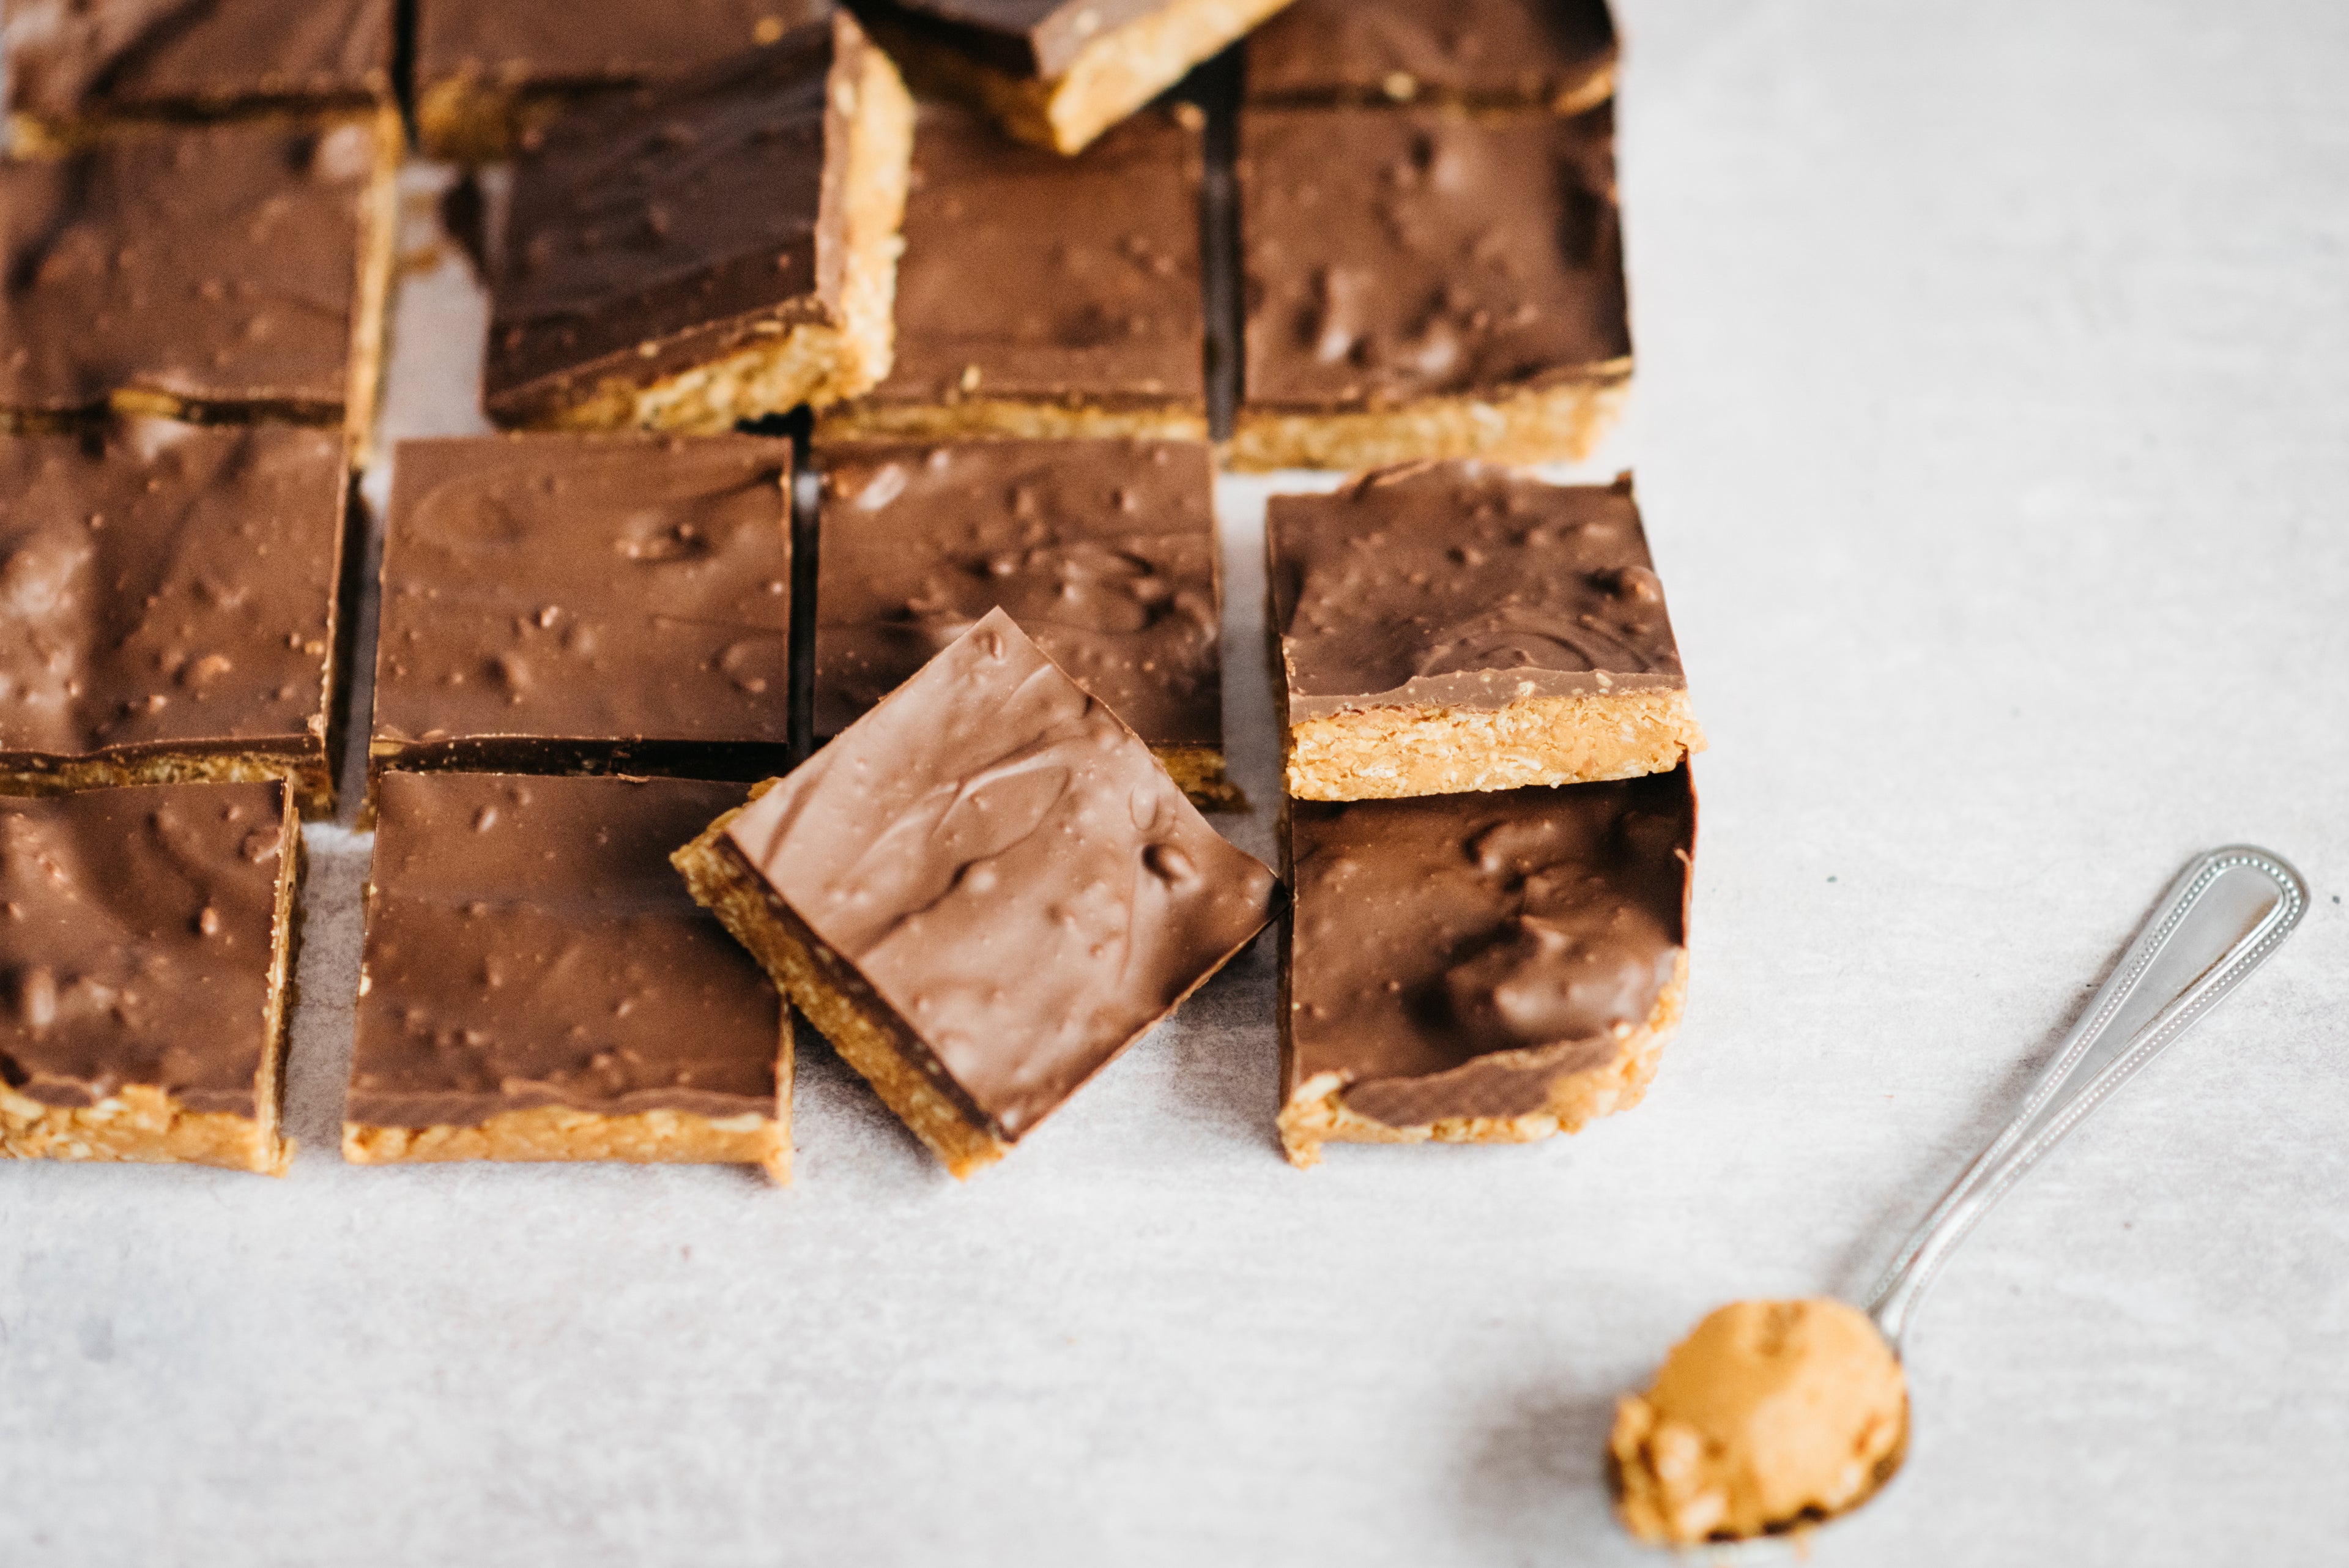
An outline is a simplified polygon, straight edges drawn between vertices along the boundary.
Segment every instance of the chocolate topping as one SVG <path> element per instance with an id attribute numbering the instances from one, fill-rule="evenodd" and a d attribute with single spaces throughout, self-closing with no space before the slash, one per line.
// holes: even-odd
<path id="1" fill-rule="evenodd" d="M 530 435 L 403 442 L 398 451 L 385 552 L 374 729 L 377 745 L 440 746 L 520 772 L 575 762 L 534 745 L 495 747 L 498 740 L 561 742 L 586 756 L 628 755 L 637 742 L 693 742 L 672 765 L 758 777 L 788 764 L 791 443 L 765 438 Z"/>
<path id="2" fill-rule="evenodd" d="M 943 446 L 856 443 L 825 447 L 814 686 L 816 733 L 835 735 L 999 606 L 1016 618 L 1050 659 L 1153 744 L 1220 746 L 1222 734 L 1212 462 L 1207 447 L 1189 443 L 1089 441 L 980 441 Z"/>
<path id="3" fill-rule="evenodd" d="M 1646 1023 L 1683 950 L 1696 800 L 1686 764 L 1671 773 L 1618 782 L 1473 794 L 1335 804 L 1296 802 L 1290 806 L 1295 912 L 1288 981 L 1291 1089 L 1323 1073 L 1342 1078 L 1346 1107 L 1392 1127 L 1413 1127 L 1452 1117 L 1511 1117 L 1541 1111 L 1554 1081 L 1613 1061 L 1623 1032 Z"/>
<path id="4" fill-rule="evenodd" d="M 754 961 L 689 898 L 667 856 L 747 794 L 744 786 L 689 780 L 543 778 L 491 774 L 390 774 L 381 783 L 379 827 L 368 891 L 365 960 L 347 1120 L 377 1127 L 473 1126 L 504 1112 L 557 1105 L 614 1116 L 667 1108 L 713 1117 L 775 1114 L 781 1002 Z"/>
<path id="5" fill-rule="evenodd" d="M 1614 187 L 1611 108 L 1566 120 L 1539 111 L 1472 117 L 1443 109 L 1247 109 L 1241 119 L 1247 309 L 1245 396 L 1253 404 L 1308 408 L 1391 405 L 1433 396 L 1488 394 L 1564 380 L 1622 360 L 1630 351 Z"/>
<path id="6" fill-rule="evenodd" d="M 393 0 L 10 0 L 0 38 L 5 38 L 7 100 L 15 112 L 59 120 L 96 109 L 120 111 L 214 109 L 249 102 L 389 100 L 393 49 Z"/>
<path id="7" fill-rule="evenodd" d="M 918 122 L 896 295 L 895 367 L 874 395 L 877 401 L 931 403 L 970 397 L 1069 400 L 1095 405 L 1187 403 L 1204 411 L 1205 391 L 1199 223 L 1200 132 L 1149 111 L 1129 119 L 1073 157 L 1011 141 L 987 123 L 956 108 L 927 105 Z"/>
<path id="8" fill-rule="evenodd" d="M 48 1106 L 88 1107 L 132 1085 L 159 1086 L 191 1112 L 255 1116 L 257 1082 L 272 1042 L 268 1020 L 277 889 L 290 844 L 285 785 L 269 783 L 126 787 L 37 799 L 0 798 L 0 1074 L 13 1091 Z"/>
<path id="9" fill-rule="evenodd" d="M 885 702 L 752 804 L 726 831 L 725 840 L 825 947 L 846 961 L 936 1064 L 932 1076 L 995 1137 L 1015 1141 L 1251 940 L 1270 916 L 1278 886 L 1266 867 L 1215 834 L 1131 731 L 1055 668 L 1006 613 L 993 610 Z"/>
<path id="10" fill-rule="evenodd" d="M 1579 104 L 1604 89 L 1617 54 L 1616 36 L 1606 0 L 1299 0 L 1249 38 L 1247 58 L 1247 94 L 1255 101 L 1350 101 L 1428 98 L 1486 104 Z"/>
<path id="11" fill-rule="evenodd" d="M 1050 79 L 1064 74 L 1083 47 L 1104 33 L 1173 5 L 1178 0 L 850 0 L 853 5 L 947 40 L 981 62 L 1015 75 Z"/>
<path id="12" fill-rule="evenodd" d="M 1412 464 L 1366 474 L 1332 494 L 1274 497 L 1268 514 L 1273 615 L 1288 668 L 1288 711 L 1292 722 L 1377 704 L 1499 708 L 1526 698 L 1684 686 L 1682 664 L 1628 478 L 1608 487 L 1551 485 L 1499 466 L 1458 462 Z"/>
<path id="13" fill-rule="evenodd" d="M 792 28 L 831 14 L 830 0 L 669 0 L 657 5 L 632 0 L 419 0 L 416 26 L 417 77 L 423 85 L 468 75 L 502 88 L 634 84 L 673 77 L 750 47 L 774 43 Z"/>
<path id="14" fill-rule="evenodd" d="M 625 374 L 646 383 L 802 321 L 832 320 L 837 313 L 841 243 L 827 191 L 842 179 L 848 109 L 827 88 L 836 60 L 870 46 L 845 16 L 801 27 L 771 47 L 747 51 L 663 88 L 637 89 L 584 106 L 548 127 L 542 146 L 516 162 L 504 267 L 494 282 L 484 396 L 500 419 L 524 417 L 574 384 Z"/>
<path id="15" fill-rule="evenodd" d="M 126 132 L 65 157 L 0 162 L 0 263 L 6 269 L 0 301 L 0 408 L 58 412 L 90 409 L 128 389 L 202 404 L 264 404 L 319 423 L 339 415 L 347 391 L 366 200 L 378 159 L 374 127 L 355 121 L 316 132 L 258 123 Z"/>
<path id="16" fill-rule="evenodd" d="M 0 437 L 0 770 L 106 751 L 264 750 L 324 762 L 331 651 L 348 476 L 340 433 L 286 427 L 206 428 L 134 417 L 101 431 Z"/>

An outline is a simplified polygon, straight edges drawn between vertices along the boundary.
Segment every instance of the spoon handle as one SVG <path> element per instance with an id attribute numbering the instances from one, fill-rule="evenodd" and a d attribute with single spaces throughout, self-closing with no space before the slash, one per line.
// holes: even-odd
<path id="1" fill-rule="evenodd" d="M 1915 1306 L 1951 1252 L 2016 1181 L 2134 1073 L 2199 1021 L 2277 949 L 2301 920 L 2309 898 L 2301 876 L 2281 857 L 2259 848 L 2236 845 L 2200 855 L 2182 870 L 2033 1087 L 2016 1116 L 1973 1161 L 1902 1246 L 1864 1305 L 1896 1353 Z"/>

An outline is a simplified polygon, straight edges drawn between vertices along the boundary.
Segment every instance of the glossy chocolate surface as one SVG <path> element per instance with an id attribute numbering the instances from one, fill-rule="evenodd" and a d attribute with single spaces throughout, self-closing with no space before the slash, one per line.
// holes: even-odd
<path id="1" fill-rule="evenodd" d="M 831 0 L 667 0 L 658 5 L 630 0 L 419 0 L 416 25 L 417 77 L 426 86 L 464 76 L 493 88 L 630 85 L 675 77 L 750 47 L 773 43 L 796 26 L 831 14 Z"/>
<path id="2" fill-rule="evenodd" d="M 1195 443 L 1106 441 L 980 441 L 947 444 L 846 443 L 824 448 L 814 686 L 816 733 L 836 735 L 994 608 L 1005 608 L 1053 661 L 1152 744 L 1220 747 L 1222 737 L 1217 576 L 1210 450 Z"/>
<path id="3" fill-rule="evenodd" d="M 1347 1108 L 1397 1127 L 1456 1117 L 1512 1117 L 1541 1111 L 1555 1081 L 1612 1062 L 1620 1047 L 1617 1032 L 1644 1025 L 1683 950 L 1695 822 L 1694 798 L 1686 767 L 1620 782 L 1471 794 L 1336 804 L 1297 802 L 1290 805 L 1294 922 L 1288 965 L 1289 1091 L 1323 1073 L 1340 1076 Z"/>
<path id="4" fill-rule="evenodd" d="M 323 763 L 348 472 L 341 433 L 282 426 L 203 427 L 137 417 L 88 432 L 0 436 L 0 772 L 49 759 L 159 751 L 263 752 Z"/>
<path id="5" fill-rule="evenodd" d="M 1574 104 L 1604 88 L 1617 56 L 1616 34 L 1606 0 L 1297 0 L 1248 38 L 1247 59 L 1247 95 L 1256 101 L 1367 101 L 1433 99 L 1494 104 Z"/>
<path id="6" fill-rule="evenodd" d="M 10 0 L 0 26 L 0 47 L 5 47 L 7 99 L 13 112 L 58 120 L 90 113 L 221 109 L 259 102 L 389 100 L 392 88 L 394 0 Z"/>
<path id="7" fill-rule="evenodd" d="M 725 840 L 771 891 L 894 1012 L 935 1082 L 995 1137 L 1016 1141 L 1251 940 L 1269 917 L 1278 892 L 1268 869 L 1215 834 L 1132 732 L 1059 670 L 1000 610 L 992 612 L 892 697 L 780 782 L 727 827 Z"/>
<path id="8" fill-rule="evenodd" d="M 1608 487 L 1553 485 L 1498 465 L 1442 462 L 1370 472 L 1330 495 L 1275 496 L 1267 512 L 1273 613 L 1288 671 L 1288 711 L 1292 722 L 1376 704 L 1496 708 L 1528 698 L 1682 687 L 1685 683 L 1674 638 L 1628 479 Z"/>
<path id="9" fill-rule="evenodd" d="M 791 442 L 771 438 L 534 434 L 402 442 L 398 451 L 385 550 L 374 721 L 375 747 L 440 748 L 474 763 L 528 771 L 625 760 L 644 742 L 683 742 L 657 769 L 693 774 L 698 762 L 724 776 L 761 777 L 788 765 Z"/>
<path id="10" fill-rule="evenodd" d="M 190 1111 L 254 1116 L 257 1083 L 271 1041 L 268 1024 L 274 917 L 280 877 L 292 875 L 284 784 L 167 784 L 0 802 L 0 1073 L 14 1092 L 54 1107 L 88 1107 L 132 1085 L 160 1087 Z"/>
<path id="11" fill-rule="evenodd" d="M 1176 0 L 851 0 L 860 7 L 923 30 L 957 47 L 986 65 L 1020 76 L 1050 78 L 1064 74 L 1085 45 L 1104 33 L 1171 6 Z"/>
<path id="12" fill-rule="evenodd" d="M 667 1108 L 713 1117 L 775 1114 L 782 1004 L 753 960 L 688 895 L 667 857 L 747 795 L 745 785 L 678 779 L 554 778 L 463 774 L 391 774 L 382 783 L 347 1121 L 380 1127 L 473 1126 L 504 1112 L 557 1105 L 615 1116 Z"/>

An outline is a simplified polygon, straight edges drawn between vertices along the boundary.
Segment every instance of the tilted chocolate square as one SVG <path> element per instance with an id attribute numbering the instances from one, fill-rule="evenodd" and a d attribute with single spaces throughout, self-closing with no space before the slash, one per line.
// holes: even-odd
<path id="1" fill-rule="evenodd" d="M 1618 40 L 1607 0 L 1299 0 L 1247 41 L 1247 89 L 1249 100 L 1261 103 L 1451 102 L 1487 108 L 1542 107 L 1559 113 L 1580 113 L 1611 97 Z"/>
<path id="2" fill-rule="evenodd" d="M 857 396 L 889 372 L 894 275 L 913 132 L 913 108 L 893 65 L 843 14 L 676 81 L 584 107 L 548 126 L 540 143 L 517 161 L 502 262 L 492 282 L 484 400 L 491 419 L 504 426 L 724 431 L 739 421 Z"/>
<path id="3" fill-rule="evenodd" d="M 360 1164 L 483 1159 L 763 1164 L 780 1181 L 789 1178 L 792 1039 L 779 997 L 754 963 L 686 893 L 667 860 L 671 850 L 746 796 L 746 785 L 693 780 L 392 774 L 382 782 L 344 1138 L 345 1158 Z"/>
<path id="4" fill-rule="evenodd" d="M 1011 136 L 1064 153 L 1074 153 L 1178 81 L 1195 64 L 1210 57 L 1285 5 L 1289 0 L 849 0 L 878 39 L 902 63 L 917 92 L 960 99 L 988 113 Z"/>
<path id="5" fill-rule="evenodd" d="M 1356 469 L 1427 458 L 1481 456 L 1528 462 L 1583 458 L 1612 422 L 1630 380 L 1631 357 L 1613 170 L 1611 106 L 1568 119 L 1535 109 L 1478 115 L 1450 108 L 1249 108 L 1242 109 L 1240 173 L 1246 304 L 1244 385 L 1227 461 L 1237 469 Z"/>
<path id="6" fill-rule="evenodd" d="M 0 163 L 0 431 L 47 428 L 108 409 L 221 421 L 268 418 L 345 428 L 362 455 L 377 392 L 393 243 L 393 179 L 398 150 L 397 119 L 383 117 L 307 130 L 270 122 L 122 130 L 78 151 Z"/>
<path id="7" fill-rule="evenodd" d="M 748 436 L 690 437 L 624 434 L 506 436 L 407 441 L 398 448 L 384 552 L 370 770 L 460 768 L 520 773 L 650 773 L 755 781 L 788 767 L 791 607 L 790 441 Z"/>
<path id="8" fill-rule="evenodd" d="M 818 423 L 818 440 L 863 435 L 1142 436 L 1203 441 L 1207 437 L 1200 225 L 1201 134 L 1196 109 L 1137 115 L 1073 158 L 1006 140 L 990 126 L 961 109 L 929 104 L 919 114 L 896 294 L 895 360 L 889 377 L 867 396 L 832 406 Z"/>
<path id="9" fill-rule="evenodd" d="M 291 1149 L 281 1131 L 282 1075 L 295 948 L 302 841 L 290 792 L 280 783 L 172 784 L 100 790 L 47 799 L 0 799 L 0 981 L 9 992 L 0 1027 L 0 1157 L 206 1165 L 283 1175 Z"/>
<path id="10" fill-rule="evenodd" d="M 1687 909 L 1695 833 L 1696 802 L 1686 765 L 1671 773 L 1612 783 L 1490 794 L 1291 806 L 1288 852 L 1295 903 L 1282 961 L 1283 1143 L 1298 1166 L 1317 1164 L 1324 1141 L 1511 1143 L 1540 1139 L 1638 1104 L 1682 1015 L 1687 972 Z"/>
<path id="11" fill-rule="evenodd" d="M 100 785 L 291 778 L 305 813 L 322 817 L 334 810 L 341 670 L 339 583 L 357 542 L 347 540 L 350 480 L 340 433 L 281 426 L 202 427 L 133 416 L 84 431 L 0 436 L 0 794 L 47 794 Z"/>
<path id="12" fill-rule="evenodd" d="M 1132 732 L 1054 666 L 1002 610 L 994 611 L 807 763 L 716 823 L 674 857 L 697 898 L 712 908 L 842 1055 L 958 1179 L 999 1159 L 1092 1076 L 1247 945 L 1274 911 L 1278 888 L 1268 868 L 1214 833 Z"/>
<path id="13" fill-rule="evenodd" d="M 1435 794 L 1616 779 L 1671 769 L 1706 743 L 1691 708 L 1680 657 L 1628 476 L 1610 486 L 1558 486 L 1483 463 L 1425 463 L 1371 472 L 1330 494 L 1273 497 L 1267 514 L 1270 626 L 1281 670 L 1288 793 L 1300 799 L 1344 800 Z"/>
<path id="14" fill-rule="evenodd" d="M 674 78 L 753 47 L 774 44 L 795 26 L 829 16 L 831 0 L 671 0 L 657 5 L 636 0 L 417 0 L 415 21 L 416 111 L 419 145 L 432 157 L 480 163 L 511 157 L 562 112 L 604 92 Z"/>
<path id="15" fill-rule="evenodd" d="M 978 441 L 946 446 L 853 442 L 823 449 L 813 726 L 821 738 L 843 732 L 994 608 L 1007 609 L 1054 662 L 1140 734 L 1193 802 L 1210 809 L 1245 805 L 1226 776 L 1222 731 L 1219 578 L 1210 450 L 1196 443 L 1099 441 Z"/>

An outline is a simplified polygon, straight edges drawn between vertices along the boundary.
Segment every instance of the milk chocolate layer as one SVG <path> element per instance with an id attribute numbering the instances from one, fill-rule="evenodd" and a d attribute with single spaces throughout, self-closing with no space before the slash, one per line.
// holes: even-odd
<path id="1" fill-rule="evenodd" d="M 1473 116 L 1444 109 L 1250 109 L 1243 111 L 1240 169 L 1247 300 L 1244 398 L 1252 405 L 1305 410 L 1394 407 L 1414 400 L 1539 388 L 1619 365 L 1630 350 L 1614 186 L 1611 109 L 1565 119 L 1538 111 Z"/>
<path id="2" fill-rule="evenodd" d="M 272 783 L 143 786 L 32 800 L 0 798 L 0 982 L 6 990 L 0 1019 L 0 1074 L 14 1093 L 49 1106 L 87 1107 L 135 1085 L 163 1089 L 182 1110 L 254 1117 L 263 1064 L 271 1050 L 273 935 L 286 834 L 285 786 Z"/>
<path id="3" fill-rule="evenodd" d="M 1531 697 L 1684 687 L 1681 660 L 1628 478 L 1609 486 L 1555 486 L 1501 466 L 1448 462 L 1372 472 L 1329 495 L 1275 496 L 1267 514 L 1274 620 L 1288 669 L 1288 711 L 1291 722 L 1373 705 L 1496 708 Z"/>
<path id="4" fill-rule="evenodd" d="M 385 549 L 372 753 L 396 765 L 465 765 L 525 772 L 619 768 L 756 779 L 788 766 L 791 443 L 750 436 L 521 435 L 404 442 L 398 451 Z"/>
<path id="5" fill-rule="evenodd" d="M 816 732 L 828 736 L 843 731 L 994 608 L 1007 609 L 1050 659 L 1154 745 L 1222 745 L 1218 608 L 1211 453 L 1203 444 L 1108 441 L 985 441 L 941 445 L 847 443 L 824 448 L 814 686 Z"/>
<path id="6" fill-rule="evenodd" d="M 85 432 L 0 436 L 0 774 L 35 775 L 81 759 L 109 756 L 127 765 L 155 753 L 279 759 L 286 765 L 325 769 L 348 480 L 344 439 L 336 432 L 287 427 L 209 428 L 136 417 Z"/>
<path id="7" fill-rule="evenodd" d="M 1335 804 L 1296 802 L 1289 808 L 1295 919 L 1288 969 L 1289 1090 L 1322 1073 L 1340 1075 L 1345 1107 L 1393 1127 L 1418 1127 L 1454 1117 L 1513 1117 L 1542 1111 L 1557 1079 L 1608 1064 L 1619 1048 L 1615 1030 L 1644 1024 L 1683 951 L 1695 820 L 1695 799 L 1687 767 L 1627 781 L 1475 794 Z"/>
<path id="8" fill-rule="evenodd" d="M 926 104 L 918 122 L 897 286 L 895 366 L 872 397 L 876 403 L 950 403 L 968 397 L 1057 401 L 1107 408 L 1174 403 L 1205 411 L 1204 341 L 1199 216 L 1201 132 L 1147 111 L 1129 119 L 1073 157 L 1015 141 L 966 109 Z"/>
<path id="9" fill-rule="evenodd" d="M 1064 74 L 1085 44 L 1109 31 L 1169 7 L 1175 0 L 851 0 L 852 5 L 950 44 L 981 63 L 1018 76 L 1049 79 Z"/>
<path id="10" fill-rule="evenodd" d="M 845 962 L 895 1019 L 900 1044 L 991 1137 L 1015 1142 L 1250 940 L 1272 912 L 1278 888 L 1268 869 L 1215 834 L 1131 731 L 1061 672 L 1001 610 L 993 611 L 885 701 L 753 803 L 724 830 L 723 841 L 824 948 Z"/>
<path id="11" fill-rule="evenodd" d="M 6 98 L 12 112 L 55 122 L 88 115 L 215 111 L 248 104 L 388 102 L 392 88 L 394 0 L 10 0 L 0 40 L 6 52 Z"/>
<path id="12" fill-rule="evenodd" d="M 264 410 L 311 422 L 331 422 L 346 404 L 358 310 L 361 245 L 368 232 L 364 209 L 379 156 L 373 126 L 354 122 L 315 132 L 264 123 L 126 132 L 61 158 L 0 161 L 0 410 L 50 414 L 92 410 L 117 394 L 141 393 L 180 404 Z"/>
<path id="13" fill-rule="evenodd" d="M 420 92 L 446 80 L 468 78 L 495 89 L 574 88 L 638 85 L 679 76 L 745 49 L 774 43 L 791 29 L 830 14 L 830 0 L 673 0 L 654 6 L 640 0 L 504 0 L 492 5 L 478 0 L 419 0 L 416 24 L 416 72 Z"/>
<path id="14" fill-rule="evenodd" d="M 711 1117 L 775 1114 L 781 1002 L 753 961 L 688 896 L 667 860 L 669 852 L 746 796 L 744 785 L 683 780 L 545 778 L 488 774 L 390 774 L 382 782 L 347 1121 L 375 1127 L 474 1126 L 503 1112 L 556 1105 L 615 1116 L 667 1108 Z"/>
<path id="15" fill-rule="evenodd" d="M 1617 53 L 1617 37 L 1606 0 L 1299 0 L 1247 40 L 1247 96 L 1257 102 L 1406 101 L 1422 99 L 1495 105 L 1588 106 L 1608 93 Z"/>

